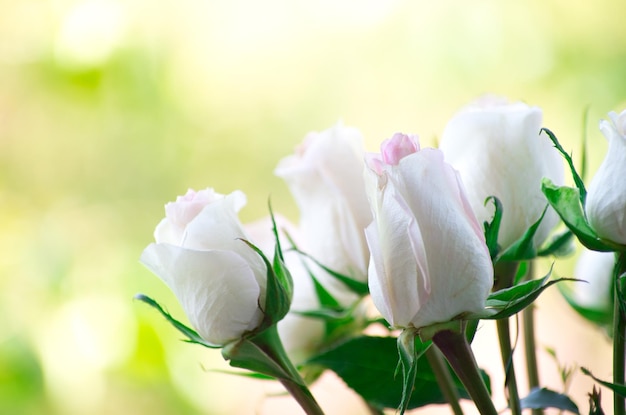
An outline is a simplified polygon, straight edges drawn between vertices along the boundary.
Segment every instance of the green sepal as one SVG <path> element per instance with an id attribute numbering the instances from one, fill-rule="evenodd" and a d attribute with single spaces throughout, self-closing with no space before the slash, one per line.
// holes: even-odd
<path id="1" fill-rule="evenodd" d="M 397 342 L 397 347 L 399 359 L 398 366 L 395 370 L 401 369 L 403 382 L 401 401 L 397 409 L 401 415 L 406 411 L 409 405 L 410 399 L 414 389 L 418 360 L 432 344 L 428 344 L 418 350 L 415 346 L 422 344 L 416 341 L 417 333 L 415 329 L 404 329 L 398 337 Z"/>
<path id="2" fill-rule="evenodd" d="M 264 316 L 262 321 L 255 331 L 260 332 L 274 325 L 284 318 L 290 309 L 293 293 L 292 289 L 293 283 L 289 273 L 278 253 L 275 256 L 275 262 L 278 266 L 274 267 L 260 249 L 250 242 L 243 239 L 241 240 L 254 250 L 262 259 L 266 266 L 267 270 L 266 296 L 265 303 L 262 307 Z"/>
<path id="3" fill-rule="evenodd" d="M 294 245 L 293 250 L 306 257 L 313 261 L 317 265 L 330 275 L 341 282 L 347 288 L 354 293 L 362 297 L 369 294 L 369 287 L 367 283 L 356 280 L 348 276 L 335 271 L 324 265 L 316 259 L 309 254 L 300 250 Z"/>
<path id="4" fill-rule="evenodd" d="M 210 348 L 220 348 L 221 346 L 211 344 L 205 340 L 194 330 L 186 325 L 175 319 L 166 311 L 160 306 L 160 304 L 151 298 L 143 294 L 136 294 L 133 299 L 141 301 L 156 309 L 170 324 L 186 337 L 185 342 L 197 344 Z"/>
<path id="5" fill-rule="evenodd" d="M 529 227 L 521 238 L 516 241 L 497 257 L 495 261 L 520 261 L 532 259 L 537 256 L 537 250 L 534 241 L 534 237 L 547 211 L 548 206 L 547 204 L 538 220 Z"/>
<path id="6" fill-rule="evenodd" d="M 596 251 L 606 252 L 619 251 L 626 251 L 626 246 L 621 245 L 605 240 L 601 239 L 589 224 L 585 216 L 581 202 L 580 194 L 580 190 L 564 186 L 557 186 L 547 178 L 542 179 L 542 190 L 548 201 L 566 225 L 576 236 L 583 245 L 589 249 Z"/>
<path id="7" fill-rule="evenodd" d="M 604 381 L 594 376 L 587 368 L 581 367 L 581 371 L 586 375 L 590 377 L 603 386 L 608 388 L 618 395 L 626 398 L 626 385 L 615 384 L 607 381 Z"/>
<path id="8" fill-rule="evenodd" d="M 560 152 L 565 159 L 570 169 L 575 184 L 579 192 L 578 196 L 581 204 L 583 207 L 585 204 L 586 196 L 587 192 L 583 181 L 581 177 L 577 172 L 572 159 L 570 155 L 565 151 L 554 134 L 550 130 L 546 128 L 542 128 L 541 132 L 542 131 L 546 133 L 549 137 L 553 143 L 554 147 Z M 584 146 L 583 149 L 583 167 L 585 163 L 584 154 Z"/>
<path id="9" fill-rule="evenodd" d="M 546 388 L 538 388 L 536 387 L 531 390 L 528 395 L 520 400 L 521 408 L 524 409 L 538 409 L 555 408 L 564 411 L 568 411 L 578 415 L 580 413 L 577 406 L 567 395 L 555 392 Z"/>
<path id="10" fill-rule="evenodd" d="M 484 202 L 485 206 L 491 201 L 494 205 L 494 215 L 491 222 L 485 221 L 483 224 L 486 243 L 492 260 L 496 258 L 500 250 L 500 246 L 498 244 L 498 238 L 503 212 L 503 207 L 501 202 L 496 196 L 490 196 Z"/>
<path id="11" fill-rule="evenodd" d="M 486 301 L 485 309 L 476 313 L 469 313 L 462 316 L 463 319 L 500 319 L 507 318 L 519 312 L 534 302 L 543 291 L 552 285 L 562 281 L 578 281 L 574 279 L 563 278 L 547 282 L 551 274 L 551 270 L 544 278 L 537 279 L 526 281 L 514 286 L 496 291 L 490 294 Z"/>
<path id="12" fill-rule="evenodd" d="M 255 343 L 249 338 L 243 338 L 228 344 L 222 348 L 222 356 L 228 361 L 231 366 L 248 370 L 278 379 L 288 379 L 289 375 L 285 369 L 265 350 Z"/>

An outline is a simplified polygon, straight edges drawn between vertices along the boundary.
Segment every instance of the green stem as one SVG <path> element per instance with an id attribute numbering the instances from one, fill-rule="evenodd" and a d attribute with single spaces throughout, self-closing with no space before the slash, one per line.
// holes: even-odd
<path id="1" fill-rule="evenodd" d="M 626 253 L 618 253 L 614 272 L 615 276 L 614 281 L 615 286 L 614 293 L 614 297 L 613 334 L 614 338 L 613 345 L 613 383 L 621 385 L 625 384 L 625 366 L 626 362 L 625 353 L 626 343 L 625 339 L 626 333 L 626 317 L 621 304 L 621 283 L 619 279 L 626 271 Z M 614 415 L 626 415 L 625 398 L 614 392 Z"/>
<path id="2" fill-rule="evenodd" d="M 439 386 L 445 398 L 450 405 L 452 410 L 455 415 L 463 415 L 463 412 L 460 406 L 460 397 L 450 372 L 439 349 L 431 346 L 426 352 L 426 356 L 437 380 Z"/>
<path id="3" fill-rule="evenodd" d="M 510 327 L 508 318 L 496 320 L 496 323 L 502 360 L 505 371 L 505 383 L 508 393 L 508 400 L 510 409 L 512 415 L 521 415 L 521 407 L 513 358 L 513 354 L 510 337 Z M 503 262 L 497 264 L 494 268 L 495 280 L 494 291 L 513 286 L 515 276 L 519 265 L 517 262 Z"/>
<path id="4" fill-rule="evenodd" d="M 299 373 L 289 358 L 278 335 L 277 327 L 274 325 L 255 336 L 252 341 L 258 346 L 280 366 L 281 366 L 290 377 L 278 379 L 285 388 L 298 403 L 307 415 L 324 415 L 322 410 Z"/>
<path id="5" fill-rule="evenodd" d="M 532 304 L 523 310 L 523 332 L 525 357 L 529 389 L 531 390 L 534 388 L 539 387 L 539 375 L 536 354 L 535 327 L 535 308 L 534 304 Z M 530 281 L 533 277 L 534 261 L 528 261 L 528 268 L 525 279 Z M 532 409 L 532 415 L 541 415 L 545 412 L 541 409 Z"/>
<path id="6" fill-rule="evenodd" d="M 472 398 L 481 415 L 498 415 L 488 391 L 481 376 L 472 351 L 463 331 L 459 332 L 450 330 L 443 330 L 436 333 L 432 338 L 434 343 L 444 355 Z"/>

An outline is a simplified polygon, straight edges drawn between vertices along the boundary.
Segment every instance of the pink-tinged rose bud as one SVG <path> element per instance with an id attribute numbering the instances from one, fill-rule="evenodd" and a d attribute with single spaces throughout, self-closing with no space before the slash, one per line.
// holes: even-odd
<path id="1" fill-rule="evenodd" d="M 381 154 L 383 162 L 390 165 L 397 165 L 402 158 L 420 150 L 417 137 L 406 135 L 400 133 L 396 133 L 391 138 L 384 141 L 381 146 Z"/>
<path id="2" fill-rule="evenodd" d="M 371 214 L 368 206 L 363 176 L 364 162 L 364 152 L 361 135 L 358 130 L 339 124 L 321 133 L 310 133 L 294 154 L 281 160 L 274 173 L 285 180 L 300 210 L 301 249 L 332 270 L 364 282 L 367 278 L 367 263 L 369 255 L 363 229 L 371 222 Z M 344 285 L 318 268 L 315 273 L 325 287 L 345 305 L 356 298 L 347 291 Z"/>
<path id="3" fill-rule="evenodd" d="M 619 115 L 614 112 L 609 113 L 610 121 L 603 120 L 600 124 L 600 130 L 608 141 L 608 150 L 604 160 L 592 180 L 588 190 L 585 207 L 588 220 L 591 226 L 601 238 L 626 245 L 626 110 Z"/>
<path id="4" fill-rule="evenodd" d="M 371 169 L 366 171 L 367 189 L 374 220 L 366 230 L 367 240 L 371 253 L 369 269 L 369 285 L 373 302 L 386 320 L 395 328 L 420 327 L 448 321 L 465 312 L 476 312 L 482 310 L 493 283 L 493 269 L 482 231 L 467 200 L 459 177 L 452 167 L 444 162 L 442 152 L 434 149 L 425 149 L 399 157 L 391 158 L 392 163 L 383 163 L 381 172 Z"/>
<path id="5" fill-rule="evenodd" d="M 503 250 L 522 237 L 528 228 L 539 219 L 548 202 L 540 189 L 543 177 L 549 178 L 556 184 L 563 184 L 563 165 L 561 157 L 545 134 L 539 134 L 542 127 L 542 110 L 537 107 L 531 107 L 521 102 L 509 103 L 503 98 L 485 96 L 460 111 L 447 124 L 440 142 L 440 148 L 445 155 L 446 161 L 459 171 L 467 192 L 468 199 L 480 223 L 491 220 L 494 212 L 492 203 L 485 205 L 485 200 L 490 196 L 495 196 L 503 203 L 503 214 L 498 241 Z M 559 220 L 557 215 L 550 207 L 534 237 L 535 246 L 540 246 Z"/>
<path id="6" fill-rule="evenodd" d="M 237 191 L 225 196 L 215 193 L 211 188 L 197 192 L 189 190 L 186 195 L 166 205 L 166 216 L 155 229 L 155 243 L 150 244 L 141 254 L 141 262 L 167 284 L 179 300 L 192 325 L 205 340 L 216 345 L 224 345 L 239 338 L 246 332 L 258 327 L 264 315 L 259 305 L 265 302 L 267 270 L 260 256 L 241 240 L 247 238 L 237 217 L 237 213 L 246 201 L 243 193 Z"/>

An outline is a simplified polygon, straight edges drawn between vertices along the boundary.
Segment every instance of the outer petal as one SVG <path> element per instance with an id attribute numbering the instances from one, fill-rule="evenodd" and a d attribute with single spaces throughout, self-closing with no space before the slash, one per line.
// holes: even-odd
<path id="1" fill-rule="evenodd" d="M 493 272 L 491 260 L 479 226 L 473 213 L 469 211 L 454 170 L 443 161 L 443 155 L 439 150 L 426 149 L 402 159 L 396 171 L 398 188 L 412 211 L 422 235 L 423 245 L 428 262 L 428 271 L 430 276 L 431 294 L 412 319 L 413 325 L 418 328 L 439 322 L 447 321 L 461 313 L 481 310 L 493 284 Z"/>
<path id="2" fill-rule="evenodd" d="M 585 207 L 588 218 L 590 224 L 600 237 L 622 244 L 626 244 L 626 136 L 619 131 L 614 119 L 613 123 L 604 120 L 599 127 L 609 141 L 608 151 L 603 162 L 593 178 L 589 187 Z M 626 121 L 626 111 L 621 114 Z"/>
<path id="3" fill-rule="evenodd" d="M 260 323 L 263 315 L 259 305 L 259 297 L 261 290 L 253 272 L 244 259 L 234 252 L 222 251 L 204 251 L 190 250 L 167 244 L 151 244 L 142 253 L 141 262 L 164 281 L 172 290 L 180 302 L 192 325 L 205 340 L 216 345 L 223 345 L 240 337 L 247 331 L 256 328 Z"/>
<path id="4" fill-rule="evenodd" d="M 494 194 L 503 202 L 504 211 L 499 240 L 501 246 L 505 249 L 516 240 L 520 238 L 529 226 L 538 219 L 547 203 L 541 191 L 541 179 L 548 176 L 557 184 L 563 183 L 563 165 L 560 157 L 545 135 L 539 136 L 542 120 L 541 109 L 520 103 L 508 104 L 491 103 L 487 105 L 472 105 L 459 113 L 446 125 L 439 148 L 446 154 L 446 160 L 459 170 L 468 193 L 468 197 L 480 223 L 493 217 L 493 207 L 484 205 L 485 198 Z M 558 220 L 555 213 L 549 211 L 535 237 L 536 244 L 541 244 Z"/>
<path id="5" fill-rule="evenodd" d="M 430 281 L 427 262 L 420 231 L 413 215 L 391 181 L 387 182 L 375 192 L 370 201 L 374 214 L 374 221 L 366 229 L 366 236 L 371 254 L 368 281 L 373 302 L 388 322 L 395 327 L 407 327 L 411 325 L 411 320 L 426 300 L 430 292 Z"/>

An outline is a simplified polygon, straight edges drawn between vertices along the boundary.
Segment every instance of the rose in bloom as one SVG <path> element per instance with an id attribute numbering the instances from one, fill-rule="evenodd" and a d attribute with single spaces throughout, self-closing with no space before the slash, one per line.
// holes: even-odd
<path id="1" fill-rule="evenodd" d="M 615 255 L 610 252 L 602 252 L 587 250 L 585 249 L 581 254 L 576 265 L 574 276 L 582 281 L 575 281 L 571 299 L 576 304 L 587 309 L 609 312 L 612 308 L 612 291 L 613 271 L 615 263 Z"/>
<path id="2" fill-rule="evenodd" d="M 158 225 L 154 234 L 156 242 L 149 245 L 141 254 L 141 262 L 166 283 L 179 300 L 192 325 L 203 338 L 211 344 L 224 345 L 239 338 L 246 332 L 257 328 L 263 319 L 263 312 L 259 305 L 263 305 L 265 301 L 267 270 L 260 256 L 240 239 L 247 239 L 236 214 L 246 202 L 245 194 L 237 191 L 225 196 L 217 193 L 210 189 L 197 192 L 191 190 L 165 206 L 166 216 Z"/>
<path id="3" fill-rule="evenodd" d="M 440 147 L 447 161 L 459 171 L 467 191 L 468 199 L 480 223 L 491 220 L 493 216 L 493 204 L 484 205 L 488 196 L 496 196 L 503 204 L 503 213 L 498 242 L 503 251 L 522 236 L 527 229 L 538 220 L 547 202 L 541 190 L 541 178 L 548 177 L 556 184 L 563 184 L 563 164 L 560 156 L 547 136 L 539 133 L 542 126 L 542 110 L 536 107 L 531 107 L 521 102 L 507 103 L 504 99 L 486 97 L 475 102 L 459 112 L 448 123 L 441 138 Z M 550 207 L 534 237 L 535 245 L 540 245 L 559 221 L 556 214 Z"/>
<path id="4" fill-rule="evenodd" d="M 626 110 L 619 115 L 614 112 L 609 113 L 610 121 L 603 120 L 600 124 L 600 129 L 608 141 L 608 150 L 606 156 L 591 182 L 588 190 L 585 208 L 589 223 L 601 238 L 626 245 Z"/>
<path id="5" fill-rule="evenodd" d="M 364 163 L 364 153 L 361 135 L 358 130 L 339 124 L 321 133 L 310 133 L 296 150 L 295 154 L 289 156 L 280 161 L 275 171 L 277 175 L 285 180 L 300 210 L 301 249 L 332 270 L 364 282 L 367 278 L 367 264 L 369 255 L 363 229 L 371 222 L 371 215 L 367 202 L 363 175 Z M 348 301 L 352 297 L 341 292 L 346 290 L 337 280 L 316 273 L 321 282 L 340 300 Z"/>
<path id="6" fill-rule="evenodd" d="M 369 198 L 375 220 L 366 229 L 367 240 L 371 253 L 369 272 L 369 287 L 374 304 L 391 325 L 398 328 L 423 327 L 436 323 L 448 321 L 465 312 L 477 312 L 483 309 L 493 283 L 493 269 L 483 233 L 465 195 L 463 187 L 456 171 L 444 161 L 442 152 L 435 149 L 420 150 L 416 137 L 397 134 L 382 144 L 381 154 L 368 158 L 369 168 L 366 172 Z"/>

